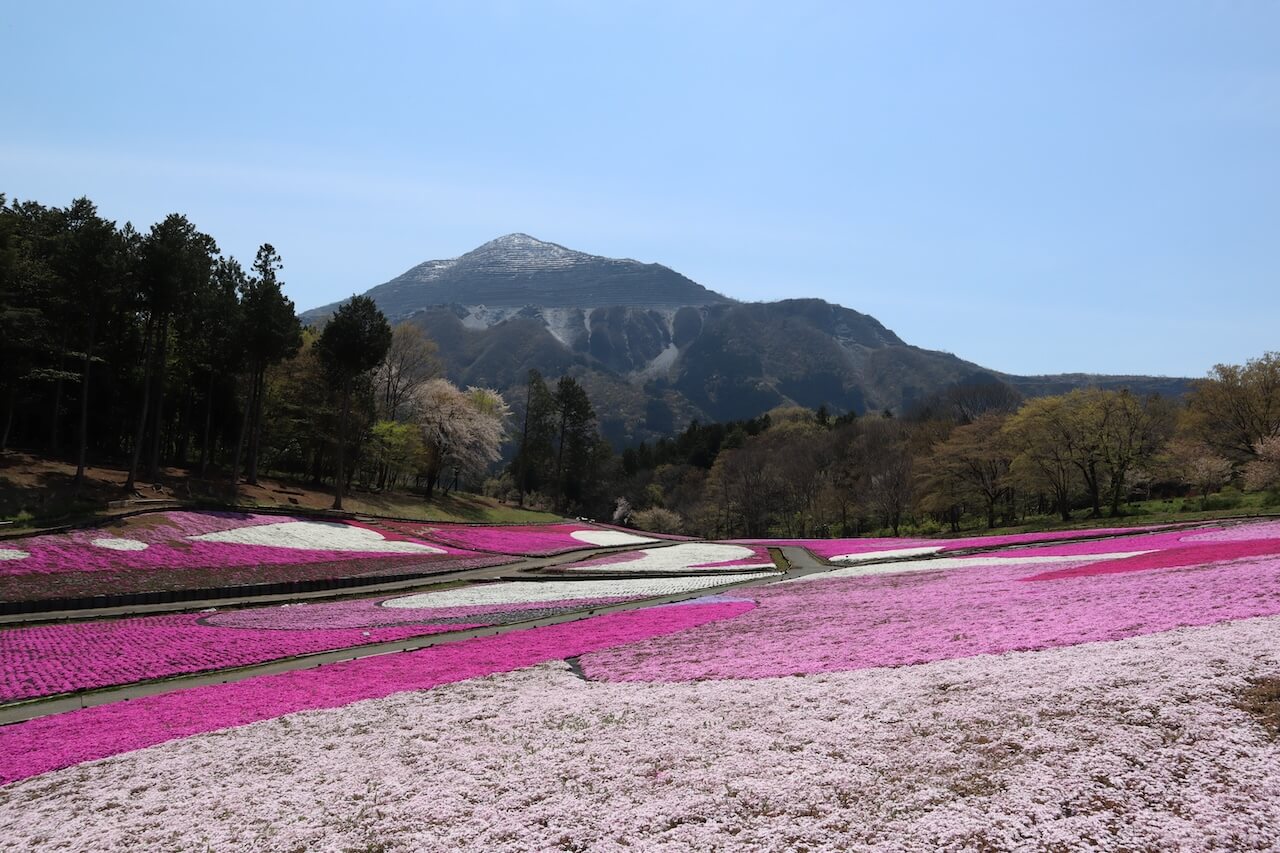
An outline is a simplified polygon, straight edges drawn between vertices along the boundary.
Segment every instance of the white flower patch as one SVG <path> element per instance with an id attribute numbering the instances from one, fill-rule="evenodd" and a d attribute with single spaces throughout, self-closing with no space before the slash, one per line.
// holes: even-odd
<path id="1" fill-rule="evenodd" d="M 857 566 L 806 575 L 781 581 L 785 583 L 838 578 L 847 578 L 910 572 L 1019 565 L 1031 566 L 1044 564 L 1085 563 L 1134 557 L 1152 552 L 1141 551 L 1069 555 L 1017 557 L 1013 555 L 1001 556 L 951 557 L 923 560 L 915 560 L 875 565 Z"/>
<path id="2" fill-rule="evenodd" d="M 943 546 L 925 546 L 919 547 L 897 549 L 840 555 L 829 558 L 829 562 L 862 562 L 928 555 L 941 551 Z"/>
<path id="3" fill-rule="evenodd" d="M 94 546 L 117 551 L 139 551 L 144 550 L 148 547 L 147 543 L 138 540 L 123 538 L 98 538 L 91 541 Z"/>
<path id="4" fill-rule="evenodd" d="M 195 541 L 211 542 L 308 550 L 385 553 L 442 554 L 447 553 L 444 549 L 417 543 L 388 540 L 376 531 L 357 526 L 333 522 L 296 521 L 244 527 L 188 537 Z"/>
<path id="5" fill-rule="evenodd" d="M 772 562 L 757 562 L 727 566 L 721 564 L 750 559 L 759 559 L 753 549 L 738 545 L 699 543 L 685 543 L 667 547 L 639 550 L 640 558 L 621 562 L 598 562 L 594 560 L 562 567 L 565 571 L 602 573 L 611 572 L 620 574 L 706 571 L 737 572 L 762 569 L 776 569 Z"/>
<path id="6" fill-rule="evenodd" d="M 556 581 L 519 581 L 485 584 L 397 598 L 384 602 L 382 606 L 397 608 L 437 608 L 479 606 L 585 599 L 625 597 L 636 598 L 669 595 L 766 577 L 768 573 L 754 572 L 710 577 L 651 579 Z"/>
<path id="7" fill-rule="evenodd" d="M 30 557 L 29 553 L 21 550 L 11 549 L 0 549 L 0 561 L 11 560 L 18 560 Z"/>
<path id="8" fill-rule="evenodd" d="M 603 547 L 621 545 L 654 543 L 656 539 L 614 530 L 605 530 L 590 529 L 574 531 L 569 535 L 574 539 L 589 544 Z"/>

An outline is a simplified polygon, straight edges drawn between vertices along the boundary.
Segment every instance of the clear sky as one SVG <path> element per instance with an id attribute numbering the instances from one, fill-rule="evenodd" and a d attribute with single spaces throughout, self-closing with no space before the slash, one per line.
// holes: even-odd
<path id="1" fill-rule="evenodd" d="M 3 0 L 0 21 L 5 61 L 0 93 L 0 192 L 57 205 L 88 194 L 108 217 L 143 226 L 180 211 L 247 263 L 259 242 L 272 242 L 284 257 L 287 291 L 302 310 L 365 290 L 426 259 L 456 256 L 495 236 L 518 230 L 583 251 L 663 263 L 718 291 L 743 300 L 817 296 L 872 314 L 910 342 L 1016 373 L 1083 371 L 1191 375 L 1280 348 L 1280 4 L 1269 2 L 863 3 L 369 2 L 68 3 Z"/>

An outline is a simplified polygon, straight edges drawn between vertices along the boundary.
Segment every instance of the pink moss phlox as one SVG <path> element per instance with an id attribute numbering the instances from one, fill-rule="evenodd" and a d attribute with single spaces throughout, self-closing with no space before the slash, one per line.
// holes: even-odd
<path id="1" fill-rule="evenodd" d="M 1243 523 L 1215 530 L 1192 532 L 1184 537 L 1183 542 L 1217 542 L 1236 541 L 1256 539 L 1280 539 L 1280 521 Z"/>
<path id="2" fill-rule="evenodd" d="M 748 601 L 695 606 L 651 608 L 603 615 L 580 621 L 485 637 L 410 653 L 392 654 L 148 697 L 44 717 L 0 728 L 0 784 L 182 737 L 250 723 L 300 711 L 343 706 L 358 701 L 503 672 L 691 628 L 740 615 L 753 607 Z"/>
<path id="3" fill-rule="evenodd" d="M 764 586 L 751 591 L 760 606 L 736 620 L 704 626 L 675 640 L 660 638 L 584 657 L 583 666 L 589 676 L 610 680 L 685 680 L 715 678 L 755 678 L 906 665 L 945 659 L 1037 649 L 1117 639 L 1228 620 L 1280 614 L 1280 557 L 1178 570 L 1069 578 L 1053 583 L 1022 583 L 1029 568 L 1010 559 L 1010 566 L 882 575 Z"/>
<path id="4" fill-rule="evenodd" d="M 379 557 L 376 547 L 368 551 L 335 551 L 319 548 L 314 550 L 192 540 L 191 537 L 262 525 L 314 521 L 299 517 L 218 512 L 214 513 L 177 511 L 129 518 L 117 525 L 10 540 L 5 546 L 27 552 L 31 556 L 16 560 L 0 560 L 0 575 L 19 575 L 105 571 L 302 564 Z M 98 539 L 130 539 L 147 545 L 145 549 L 120 551 L 91 544 Z M 374 531 L 392 542 L 422 542 L 402 533 L 367 524 L 350 523 L 351 526 Z M 444 547 L 448 554 L 422 553 L 413 557 L 422 561 L 448 559 L 450 555 L 473 557 L 478 556 L 455 548 Z M 385 555 L 404 559 L 404 553 Z M 329 525 L 343 522 L 325 521 Z"/>
<path id="5" fill-rule="evenodd" d="M 290 631 L 211 627 L 200 624 L 201 614 L 175 614 L 108 621 L 37 626 L 0 631 L 0 701 L 11 701 L 260 663 L 283 658 L 468 628 L 467 624 L 430 625 L 401 620 L 397 624 L 318 628 Z"/>
<path id="6" fill-rule="evenodd" d="M 1112 574 L 1140 572 L 1156 569 L 1172 569 L 1198 566 L 1253 557 L 1267 557 L 1280 554 L 1280 540 L 1237 540 L 1233 541 L 1200 543 L 1168 548 L 1130 557 L 1096 562 L 1043 572 L 1022 578 L 1027 581 L 1049 581 Z"/>
<path id="7" fill-rule="evenodd" d="M 362 628 L 431 623 L 438 620 L 474 617 L 483 622 L 482 617 L 530 610 L 535 611 L 561 607 L 587 608 L 624 601 L 626 597 L 593 598 L 543 602 L 515 602 L 499 604 L 424 608 L 391 608 L 380 606 L 383 599 L 291 605 L 286 607 L 257 608 L 225 611 L 208 616 L 202 620 L 205 625 L 221 627 L 273 630 L 294 630 Z"/>

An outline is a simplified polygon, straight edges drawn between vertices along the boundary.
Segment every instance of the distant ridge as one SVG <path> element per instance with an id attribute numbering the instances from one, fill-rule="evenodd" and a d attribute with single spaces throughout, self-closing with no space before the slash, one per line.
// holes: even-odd
<path id="1" fill-rule="evenodd" d="M 779 405 L 827 406 L 835 412 L 900 411 L 956 383 L 1000 380 L 1031 397 L 1089 385 L 1179 396 L 1190 382 L 1181 378 L 1076 374 L 1025 377 L 994 372 L 950 354 L 909 345 L 871 316 L 817 299 L 798 298 L 766 303 L 741 303 L 709 289 L 663 265 L 586 254 L 518 232 L 494 239 L 457 258 L 425 262 L 366 292 L 393 322 L 408 320 L 421 326 L 439 344 L 447 375 L 459 383 L 496 387 L 518 403 L 528 368 L 538 368 L 545 376 L 575 375 L 592 395 L 606 436 L 618 445 L 665 435 L 694 419 L 719 421 L 756 416 Z M 303 320 L 315 324 L 330 315 L 340 302 L 304 312 Z"/>

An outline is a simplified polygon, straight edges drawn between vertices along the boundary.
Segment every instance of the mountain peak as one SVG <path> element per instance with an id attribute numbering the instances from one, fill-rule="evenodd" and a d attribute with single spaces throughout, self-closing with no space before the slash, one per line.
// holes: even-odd
<path id="1" fill-rule="evenodd" d="M 442 305 L 483 306 L 490 308 L 591 308 L 619 305 L 651 307 L 701 306 L 733 302 L 660 264 L 598 256 L 573 250 L 517 231 L 496 238 L 460 256 L 450 259 L 425 261 L 367 293 L 393 321 L 427 307 Z M 305 312 L 304 318 L 313 319 L 328 315 L 337 306 L 331 305 Z"/>

